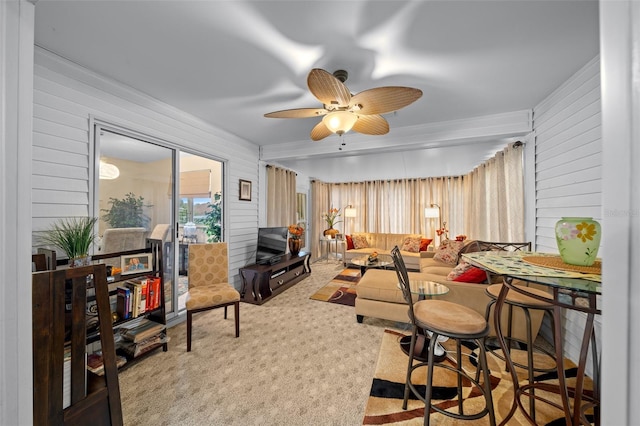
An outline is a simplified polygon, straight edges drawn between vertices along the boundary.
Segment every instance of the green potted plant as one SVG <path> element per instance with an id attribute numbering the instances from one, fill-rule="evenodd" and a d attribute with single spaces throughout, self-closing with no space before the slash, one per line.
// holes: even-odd
<path id="1" fill-rule="evenodd" d="M 93 228 L 97 221 L 97 218 L 81 217 L 83 218 L 70 218 L 62 219 L 55 223 L 52 228 L 46 231 L 40 238 L 42 243 L 55 246 L 65 252 L 69 259 L 69 266 L 81 266 L 89 263 L 89 251 L 94 240 Z"/>
<path id="2" fill-rule="evenodd" d="M 144 198 L 141 196 L 136 197 L 134 193 L 130 192 L 125 195 L 123 199 L 110 197 L 108 202 L 112 206 L 108 209 L 101 209 L 101 211 L 106 212 L 101 218 L 108 223 L 110 227 L 115 228 L 142 227 L 147 228 L 150 218 L 144 214 L 144 208 L 153 207 L 149 204 L 144 204 Z"/>
<path id="3" fill-rule="evenodd" d="M 196 221 L 196 223 L 202 224 L 206 226 L 207 242 L 220 242 L 222 239 L 222 194 L 218 192 L 215 193 L 212 201 L 208 205 L 208 209 L 204 218 Z"/>

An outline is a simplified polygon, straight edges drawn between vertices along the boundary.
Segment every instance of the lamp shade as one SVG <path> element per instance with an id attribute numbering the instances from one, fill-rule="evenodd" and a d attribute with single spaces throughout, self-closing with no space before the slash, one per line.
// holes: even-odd
<path id="1" fill-rule="evenodd" d="M 335 111 L 328 114 L 323 117 L 323 122 L 330 131 L 339 135 L 341 135 L 351 130 L 358 118 L 356 114 L 350 112 L 344 111 Z"/>
<path id="2" fill-rule="evenodd" d="M 427 218 L 437 218 L 440 216 L 438 207 L 428 207 L 424 209 L 424 217 Z"/>
<path id="3" fill-rule="evenodd" d="M 118 167 L 112 164 L 106 162 L 100 159 L 99 168 L 99 179 L 112 180 L 118 178 L 120 173 Z"/>
<path id="4" fill-rule="evenodd" d="M 344 211 L 344 216 L 348 218 L 352 218 L 356 217 L 356 209 L 354 208 L 345 208 Z"/>

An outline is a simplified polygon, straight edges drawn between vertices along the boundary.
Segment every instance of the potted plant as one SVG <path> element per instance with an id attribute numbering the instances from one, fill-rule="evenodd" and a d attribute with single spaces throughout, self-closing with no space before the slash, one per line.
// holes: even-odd
<path id="1" fill-rule="evenodd" d="M 141 196 L 136 197 L 134 193 L 130 192 L 122 199 L 110 197 L 108 202 L 112 206 L 108 209 L 101 209 L 101 211 L 106 212 L 101 218 L 113 228 L 143 227 L 146 228 L 151 218 L 144 214 L 143 208 L 153 207 L 152 205 L 144 204 L 144 198 Z"/>
<path id="2" fill-rule="evenodd" d="M 222 196 L 221 192 L 216 192 L 213 197 L 213 199 L 209 204 L 204 219 L 197 220 L 196 223 L 206 225 L 207 242 L 218 242 L 222 241 Z"/>
<path id="3" fill-rule="evenodd" d="M 94 240 L 93 228 L 97 221 L 97 218 L 81 217 L 83 218 L 70 218 L 62 219 L 55 223 L 52 228 L 46 231 L 40 238 L 42 243 L 52 245 L 64 251 L 69 259 L 69 266 L 81 266 L 89 263 L 89 251 Z"/>
<path id="4" fill-rule="evenodd" d="M 341 209 L 336 209 L 332 205 L 328 212 L 322 214 L 323 218 L 329 227 L 328 229 L 324 230 L 323 235 L 328 236 L 331 238 L 335 238 L 335 235 L 341 231 L 334 229 L 334 225 L 338 223 L 343 222 L 339 218 L 341 213 Z"/>

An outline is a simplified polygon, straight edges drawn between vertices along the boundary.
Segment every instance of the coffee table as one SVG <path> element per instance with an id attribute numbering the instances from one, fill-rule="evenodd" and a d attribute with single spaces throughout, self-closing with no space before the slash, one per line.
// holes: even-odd
<path id="1" fill-rule="evenodd" d="M 433 281 L 421 280 L 409 280 L 410 293 L 418 295 L 419 300 L 431 299 L 434 296 L 443 295 L 449 293 L 449 288 L 445 285 Z M 419 333 L 416 337 L 416 341 L 414 349 L 414 359 L 424 362 L 428 362 L 429 339 L 425 337 L 424 333 Z M 411 336 L 405 336 L 400 339 L 400 346 L 404 353 L 408 355 L 411 341 Z M 434 355 L 434 360 L 441 363 L 446 357 L 446 352 L 442 355 Z M 444 350 L 438 341 L 436 345 Z"/>
<path id="2" fill-rule="evenodd" d="M 360 266 L 361 277 L 365 274 L 366 270 L 370 268 L 384 268 L 393 264 L 391 257 L 387 255 L 378 255 L 377 260 L 373 262 L 368 261 L 368 256 L 364 256 L 359 258 L 352 259 L 350 263 Z"/>

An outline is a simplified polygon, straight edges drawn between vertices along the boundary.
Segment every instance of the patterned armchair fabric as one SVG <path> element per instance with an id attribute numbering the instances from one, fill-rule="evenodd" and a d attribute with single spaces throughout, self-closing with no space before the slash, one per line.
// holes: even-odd
<path id="1" fill-rule="evenodd" d="M 225 307 L 224 317 L 227 318 L 227 306 L 234 305 L 235 313 L 236 337 L 239 337 L 239 308 L 240 294 L 228 281 L 228 254 L 227 243 L 200 244 L 189 244 L 189 266 L 188 281 L 189 289 L 186 301 L 187 315 L 187 351 L 191 351 L 191 340 L 192 318 L 193 313 L 220 307 Z"/>

